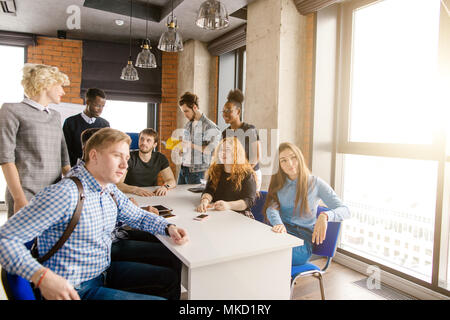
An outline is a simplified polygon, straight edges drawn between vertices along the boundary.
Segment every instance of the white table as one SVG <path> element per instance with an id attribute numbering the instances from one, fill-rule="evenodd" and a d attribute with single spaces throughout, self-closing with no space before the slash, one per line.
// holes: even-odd
<path id="1" fill-rule="evenodd" d="M 209 219 L 202 221 L 193 220 L 199 213 L 194 210 L 200 201 L 200 193 L 193 193 L 187 190 L 191 185 L 181 185 L 169 191 L 167 196 L 159 197 L 141 197 L 134 195 L 128 195 L 136 200 L 140 206 L 161 204 L 171 208 L 176 216 L 167 220 L 188 231 L 189 242 L 180 246 L 173 243 L 169 237 L 159 236 L 160 241 L 176 255 L 183 262 L 182 277 L 182 285 L 188 290 L 188 299 L 290 299 L 290 283 L 292 247 L 303 245 L 303 241 L 288 234 L 280 234 L 272 232 L 270 226 L 244 216 L 233 211 L 222 211 L 208 210 Z M 150 187 L 144 189 L 151 190 L 156 188 Z"/>

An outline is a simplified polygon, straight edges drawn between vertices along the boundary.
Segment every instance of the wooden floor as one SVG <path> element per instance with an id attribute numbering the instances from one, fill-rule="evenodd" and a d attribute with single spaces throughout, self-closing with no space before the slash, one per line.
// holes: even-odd
<path id="1" fill-rule="evenodd" d="M 324 282 L 325 299 L 328 300 L 387 300 L 386 299 L 354 284 L 352 282 L 367 278 L 367 276 L 354 271 L 333 261 L 324 276 L 323 282 Z M 319 280 L 313 276 L 309 276 L 298 280 L 293 293 L 293 300 L 320 300 L 321 298 Z M 313 262 L 319 266 L 323 266 L 325 263 L 325 259 L 318 259 Z M 187 300 L 187 292 L 182 292 L 181 296 L 181 300 Z"/>
<path id="2" fill-rule="evenodd" d="M 325 298 L 328 300 L 385 300 L 385 299 L 352 283 L 355 281 L 366 278 L 366 276 L 341 265 L 333 261 L 324 276 L 324 282 Z M 298 300 L 321 300 L 319 281 L 313 277 L 305 277 L 307 278 L 300 279 L 294 289 L 293 299 Z M 6 221 L 6 212 L 0 212 L 0 226 Z M 0 281 L 0 300 L 6 300 L 6 296 Z M 325 263 L 324 259 L 318 259 L 313 262 L 319 266 L 321 266 Z M 187 292 L 183 291 L 181 297 L 182 301 L 187 298 Z"/>
<path id="3" fill-rule="evenodd" d="M 354 271 L 333 261 L 326 272 L 323 277 L 325 296 L 325 300 L 386 300 L 386 299 L 354 284 L 352 282 L 367 278 L 367 276 Z M 321 298 L 319 280 L 313 276 L 309 276 L 304 278 L 299 279 L 294 289 L 293 298 L 295 300 L 320 300 Z M 314 261 L 315 264 L 321 267 L 325 264 L 325 259 L 319 259 Z"/>

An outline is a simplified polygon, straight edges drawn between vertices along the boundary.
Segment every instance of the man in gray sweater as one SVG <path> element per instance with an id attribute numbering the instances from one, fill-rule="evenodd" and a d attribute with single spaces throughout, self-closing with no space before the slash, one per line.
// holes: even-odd
<path id="1" fill-rule="evenodd" d="M 69 78 L 55 67 L 35 64 L 27 64 L 24 66 L 22 83 L 26 97 L 21 103 L 4 103 L 0 109 L 0 163 L 7 185 L 5 198 L 8 209 L 8 217 L 10 217 L 21 208 L 28 204 L 32 197 L 43 188 L 59 180 L 62 173 L 66 173 L 70 168 L 68 153 L 63 133 L 61 127 L 61 115 L 56 111 L 48 108 L 49 103 L 58 104 L 65 93 L 62 86 L 69 84 Z"/>

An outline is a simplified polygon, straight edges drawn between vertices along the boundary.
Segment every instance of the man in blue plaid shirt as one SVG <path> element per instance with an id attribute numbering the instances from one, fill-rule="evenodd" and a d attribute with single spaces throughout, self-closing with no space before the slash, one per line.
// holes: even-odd
<path id="1" fill-rule="evenodd" d="M 118 220 L 132 227 L 155 234 L 169 235 L 176 244 L 181 245 L 189 241 L 186 231 L 169 223 L 163 218 L 143 210 L 136 206 L 115 186 L 126 172 L 131 140 L 128 135 L 112 128 L 103 128 L 93 135 L 87 143 L 85 151 L 85 163 L 75 175 L 83 184 L 85 199 L 80 221 L 67 241 L 52 257 L 41 265 L 31 254 L 24 244 L 37 237 L 38 250 L 41 256 L 50 250 L 65 230 L 74 212 L 78 197 L 78 190 L 73 180 L 65 179 L 58 183 L 47 187 L 37 194 L 28 205 L 20 210 L 0 228 L 0 264 L 8 272 L 19 275 L 33 282 L 45 299 L 118 299 L 149 300 L 162 298 L 151 295 L 155 287 L 166 287 L 169 292 L 176 281 L 156 267 L 148 264 L 129 262 L 110 262 L 111 234 Z M 115 196 L 117 203 L 112 199 L 111 192 Z"/>

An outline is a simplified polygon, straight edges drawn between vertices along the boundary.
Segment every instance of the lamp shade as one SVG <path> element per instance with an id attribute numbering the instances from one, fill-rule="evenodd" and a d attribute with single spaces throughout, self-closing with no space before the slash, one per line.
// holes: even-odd
<path id="1" fill-rule="evenodd" d="M 142 47 L 142 51 L 138 54 L 135 65 L 136 67 L 145 68 L 155 68 L 157 67 L 155 55 L 150 51 L 150 44 L 149 46 L 150 40 L 146 39 L 143 44 Z"/>
<path id="2" fill-rule="evenodd" d="M 204 29 L 211 30 L 217 30 L 225 28 L 229 26 L 229 20 L 228 13 L 225 6 L 219 1 L 215 0 L 208 0 L 203 2 L 199 9 L 196 22 L 196 25 Z"/>
<path id="3" fill-rule="evenodd" d="M 183 43 L 182 38 L 180 34 L 177 30 L 176 18 L 173 16 L 168 18 L 168 27 L 167 31 L 162 34 L 159 41 L 158 47 L 161 51 L 172 52 L 177 52 L 183 50 Z"/>
<path id="4" fill-rule="evenodd" d="M 127 66 L 122 69 L 122 73 L 120 79 L 128 81 L 135 81 L 139 80 L 138 74 L 136 69 L 134 68 L 131 60 L 128 60 L 128 62 Z"/>

